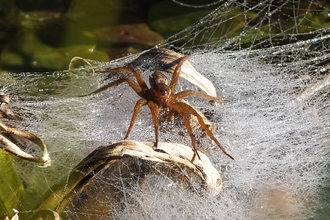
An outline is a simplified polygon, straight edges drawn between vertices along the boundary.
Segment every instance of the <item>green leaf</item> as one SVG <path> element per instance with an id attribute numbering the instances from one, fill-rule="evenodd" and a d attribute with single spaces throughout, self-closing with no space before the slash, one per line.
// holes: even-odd
<path id="1" fill-rule="evenodd" d="M 10 155 L 6 152 L 1 149 L 0 152 L 0 211 L 1 215 L 5 214 L 11 216 L 12 214 L 12 209 L 14 208 L 18 209 L 18 206 L 20 206 L 20 201 L 27 196 L 21 178 L 17 172 L 12 159 Z"/>

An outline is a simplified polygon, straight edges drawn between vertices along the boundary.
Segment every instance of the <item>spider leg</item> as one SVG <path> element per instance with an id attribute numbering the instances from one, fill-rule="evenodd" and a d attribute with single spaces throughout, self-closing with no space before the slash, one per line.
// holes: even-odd
<path id="1" fill-rule="evenodd" d="M 197 150 L 195 142 L 195 137 L 193 133 L 192 128 L 191 128 L 189 120 L 187 116 L 179 107 L 174 105 L 173 107 L 175 108 L 182 117 L 184 122 L 189 135 L 191 139 L 194 155 L 192 159 L 193 162 L 196 154 L 198 158 L 200 161 L 201 159 Z"/>
<path id="2" fill-rule="evenodd" d="M 138 114 L 141 110 L 141 106 L 145 105 L 147 104 L 147 100 L 143 99 L 141 99 L 137 101 L 135 105 L 133 115 L 131 119 L 129 127 L 124 138 L 124 139 L 128 138 L 129 135 L 131 131 L 136 120 Z"/>
<path id="3" fill-rule="evenodd" d="M 107 89 L 118 85 L 124 82 L 125 82 L 140 96 L 142 96 L 142 90 L 140 86 L 134 81 L 130 79 L 124 78 L 122 78 L 103 86 L 95 91 L 86 95 L 78 96 L 81 97 L 87 96 L 98 93 Z"/>
<path id="4" fill-rule="evenodd" d="M 191 90 L 184 90 L 186 91 L 182 91 L 176 94 L 175 95 L 176 99 L 181 99 L 192 95 L 196 95 L 202 98 L 203 98 L 214 101 L 219 102 L 230 102 L 229 100 L 225 100 L 217 98 L 218 97 L 211 96 L 202 92 Z"/>
<path id="5" fill-rule="evenodd" d="M 205 123 L 203 119 L 194 108 L 193 108 L 187 104 L 178 100 L 178 101 L 173 104 L 173 108 L 178 108 L 181 110 L 179 111 L 184 111 L 191 114 L 192 115 L 196 116 L 199 123 L 204 130 L 207 134 L 218 146 L 222 151 L 223 153 L 229 157 L 234 160 L 234 158 L 229 154 L 228 154 L 210 130 Z"/>
<path id="6" fill-rule="evenodd" d="M 173 122 L 174 118 L 174 113 L 173 109 L 170 109 L 168 112 L 170 120 L 172 120 Z"/>
<path id="7" fill-rule="evenodd" d="M 188 56 L 186 56 L 182 58 L 181 59 L 178 64 L 177 64 L 172 77 L 169 87 L 170 91 L 174 91 L 176 85 L 180 74 L 181 68 L 181 67 L 185 61 L 190 57 Z"/>
<path id="8" fill-rule="evenodd" d="M 150 108 L 151 112 L 154 125 L 155 135 L 156 142 L 155 143 L 155 148 L 159 147 L 158 146 L 158 122 L 159 110 L 159 106 L 155 103 L 151 101 L 147 101 L 149 102 L 147 103 L 149 108 Z"/>
<path id="9" fill-rule="evenodd" d="M 137 80 L 137 81 L 140 86 L 142 90 L 148 90 L 148 87 L 142 77 L 140 72 L 133 68 L 129 67 L 117 67 L 119 68 L 114 68 L 109 70 L 103 71 L 100 72 L 104 72 L 109 73 L 118 72 L 122 72 L 126 71 L 128 72 L 132 72 Z"/>

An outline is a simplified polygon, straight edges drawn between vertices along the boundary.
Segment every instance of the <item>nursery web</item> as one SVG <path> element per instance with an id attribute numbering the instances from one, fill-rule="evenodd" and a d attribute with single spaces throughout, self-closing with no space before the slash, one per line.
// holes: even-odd
<path id="1" fill-rule="evenodd" d="M 217 197 L 201 196 L 183 187 L 160 170 L 157 174 L 148 175 L 141 186 L 140 179 L 121 175 L 122 168 L 131 172 L 147 169 L 141 164 L 131 170 L 130 161 L 123 161 L 122 167 L 117 169 L 115 174 L 108 170 L 96 177 L 84 194 L 79 195 L 65 212 L 65 217 L 69 219 L 266 219 L 301 219 L 324 218 L 329 212 L 329 192 L 324 190 L 329 183 L 330 113 L 330 83 L 329 62 L 330 34 L 328 13 L 329 9 L 320 1 L 289 0 L 285 1 L 218 1 L 217 8 L 197 23 L 170 37 L 161 45 L 191 56 L 189 60 L 196 69 L 214 83 L 219 98 L 230 99 L 230 103 L 212 105 L 199 98 L 188 98 L 189 103 L 205 113 L 211 113 L 211 121 L 217 128 L 215 135 L 225 148 L 236 160 L 229 160 L 214 144 L 206 139 L 203 148 L 223 178 L 223 189 Z M 45 191 L 61 179 L 66 177 L 75 165 L 97 147 L 123 139 L 138 96 L 124 84 L 92 97 L 77 97 L 95 90 L 104 83 L 104 76 L 92 71 L 99 68 L 121 66 L 132 60 L 133 55 L 108 63 L 93 63 L 92 67 L 52 73 L 46 76 L 32 73 L 6 74 L 2 76 L 7 82 L 3 92 L 11 94 L 24 94 L 24 96 L 14 96 L 13 108 L 17 110 L 23 119 L 17 126 L 41 135 L 49 148 L 53 161 L 52 168 L 42 169 L 28 163 L 19 164 L 22 177 L 26 182 L 33 178 L 39 179 L 38 183 L 32 183 L 31 190 L 41 189 Z M 153 126 L 148 108 L 144 108 L 137 120 L 129 139 L 140 141 L 154 141 Z M 176 124 L 163 120 L 159 136 L 162 142 L 178 142 L 190 146 L 190 139 L 180 121 Z M 181 79 L 177 90 L 195 87 Z M 143 75 L 146 79 L 153 70 L 146 70 Z M 116 194 L 109 190 L 116 187 Z M 318 23 L 319 18 L 325 22 Z M 28 213 L 32 210 L 21 210 Z"/>

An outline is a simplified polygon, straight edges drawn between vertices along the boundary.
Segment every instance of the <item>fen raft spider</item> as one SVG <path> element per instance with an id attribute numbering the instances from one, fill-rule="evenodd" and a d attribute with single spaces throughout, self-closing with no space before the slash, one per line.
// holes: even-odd
<path id="1" fill-rule="evenodd" d="M 188 114 L 195 116 L 197 118 L 198 122 L 209 137 L 214 141 L 224 154 L 234 160 L 232 156 L 228 154 L 215 137 L 204 121 L 203 118 L 198 111 L 181 99 L 192 95 L 196 95 L 202 98 L 218 102 L 228 102 L 228 100 L 223 100 L 195 90 L 187 90 L 176 93 L 174 92 L 179 76 L 182 64 L 190 57 L 186 56 L 181 58 L 175 68 L 170 84 L 168 85 L 167 77 L 158 71 L 155 71 L 149 78 L 151 88 L 148 87 L 142 77 L 140 72 L 133 68 L 129 67 L 119 67 L 104 71 L 105 73 L 122 72 L 133 72 L 137 82 L 129 78 L 121 78 L 104 86 L 93 92 L 85 96 L 98 93 L 107 89 L 125 82 L 142 98 L 135 103 L 134 112 L 130 122 L 130 124 L 124 139 L 127 139 L 136 120 L 138 114 L 141 110 L 141 107 L 146 105 L 150 108 L 154 126 L 156 142 L 154 146 L 157 150 L 158 142 L 158 130 L 159 124 L 158 120 L 159 114 L 159 108 L 164 108 L 168 111 L 170 120 L 174 120 L 174 110 L 178 112 L 182 117 L 192 143 L 192 149 L 194 153 L 193 161 L 196 155 L 200 158 L 196 146 L 195 138 L 189 121 Z"/>

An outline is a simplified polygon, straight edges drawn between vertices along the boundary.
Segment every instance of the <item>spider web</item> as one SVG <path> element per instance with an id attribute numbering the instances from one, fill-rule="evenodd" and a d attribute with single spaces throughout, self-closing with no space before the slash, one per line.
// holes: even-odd
<path id="1" fill-rule="evenodd" d="M 190 61 L 196 69 L 214 83 L 219 97 L 224 97 L 232 102 L 213 106 L 198 98 L 188 98 L 189 103 L 204 112 L 211 114 L 211 121 L 218 129 L 215 133 L 218 140 L 236 160 L 231 162 L 211 141 L 202 140 L 209 157 L 223 178 L 223 189 L 217 197 L 201 196 L 184 187 L 173 178 L 169 178 L 166 172 L 150 164 L 137 163 L 133 170 L 130 160 L 124 161 L 113 171 L 107 170 L 102 173 L 77 196 L 64 213 L 64 219 L 262 219 L 325 219 L 329 214 L 329 192 L 327 188 L 329 183 L 330 113 L 329 56 L 330 29 L 315 18 L 327 20 L 329 9 L 320 1 L 287 0 L 283 1 L 231 1 L 217 1 L 217 8 L 197 23 L 168 38 L 162 45 L 191 55 Z M 3 74 L 4 92 L 8 94 L 25 94 L 14 98 L 13 106 L 23 120 L 15 125 L 41 135 L 49 148 L 52 159 L 52 167 L 41 169 L 30 163 L 15 161 L 23 180 L 30 186 L 29 190 L 38 198 L 55 183 L 68 175 L 75 165 L 97 147 L 124 137 L 137 96 L 124 84 L 93 97 L 76 97 L 96 89 L 103 83 L 104 78 L 98 73 L 93 73 L 92 69 L 121 66 L 132 60 L 132 55 L 108 64 L 93 62 L 93 68 L 84 68 L 41 75 L 29 73 Z M 190 147 L 190 140 L 180 120 L 173 124 L 165 120 L 161 124 L 160 141 L 184 143 Z M 137 120 L 129 139 L 141 141 L 153 141 L 153 128 L 148 109 L 143 109 Z M 177 89 L 182 90 L 195 87 L 180 79 Z M 130 173 L 147 172 L 143 181 Z M 19 213 L 28 213 L 33 211 L 22 206 Z M 152 70 L 146 70 L 143 75 L 146 79 Z M 184 7 L 194 7 L 181 2 Z"/>

